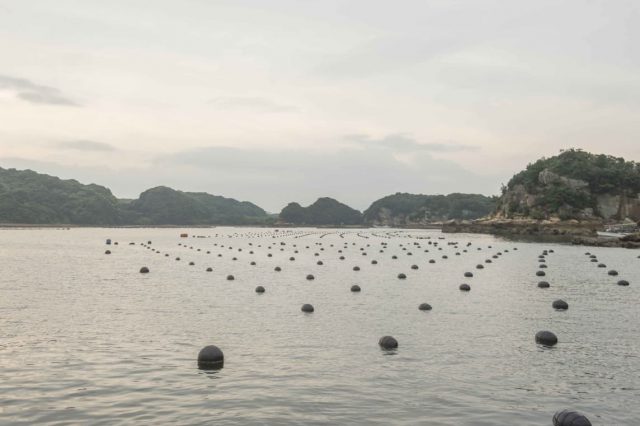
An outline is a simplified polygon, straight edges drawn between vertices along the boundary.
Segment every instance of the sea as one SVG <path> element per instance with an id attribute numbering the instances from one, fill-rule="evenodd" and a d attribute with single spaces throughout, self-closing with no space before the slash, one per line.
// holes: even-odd
<path id="1" fill-rule="evenodd" d="M 580 411 L 595 425 L 640 425 L 640 251 L 506 240 L 485 234 L 443 234 L 438 230 L 383 229 L 251 228 L 218 227 L 214 228 L 37 228 L 0 230 L 0 425 L 54 424 L 291 425 L 551 425 L 554 412 L 565 409 Z M 215 344 L 225 355 L 222 369 L 199 369 L 197 359 L 201 348 Z M 540 330 L 552 331 L 559 340 L 553 347 L 537 343 L 534 336 Z M 378 343 L 382 336 L 393 336 L 398 342 L 397 349 L 382 349 Z M 568 303 L 568 310 L 555 310 L 551 304 L 560 298 Z M 302 304 L 313 304 L 314 313 L 301 312 Z M 431 311 L 418 310 L 421 303 L 431 304 Z M 538 288 L 539 281 L 548 281 L 550 288 Z M 465 282 L 471 291 L 458 289 Z"/>

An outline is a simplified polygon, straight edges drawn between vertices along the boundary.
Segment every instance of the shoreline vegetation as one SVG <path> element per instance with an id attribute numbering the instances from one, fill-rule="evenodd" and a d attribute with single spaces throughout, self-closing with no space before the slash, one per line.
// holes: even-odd
<path id="1" fill-rule="evenodd" d="M 136 199 L 117 199 L 107 187 L 94 184 L 85 185 L 73 180 L 65 180 L 28 170 L 0 169 L 0 229 L 33 228 L 107 227 L 120 228 L 209 228 L 223 226 L 293 228 L 299 227 L 356 229 L 373 228 L 422 229 L 441 229 L 446 233 L 480 233 L 518 239 L 544 239 L 576 244 L 636 248 L 640 247 L 640 233 L 623 237 L 598 238 L 598 231 L 603 231 L 608 224 L 624 223 L 635 227 L 640 218 L 640 163 L 602 154 L 597 155 L 570 148 L 551 158 L 541 158 L 514 175 L 502 188 L 500 197 L 457 193 L 446 195 L 432 195 L 397 193 L 378 199 L 362 212 L 331 198 L 322 197 L 306 207 L 292 201 L 278 214 L 269 213 L 253 203 L 204 193 L 185 192 L 162 186 L 146 190 Z"/>

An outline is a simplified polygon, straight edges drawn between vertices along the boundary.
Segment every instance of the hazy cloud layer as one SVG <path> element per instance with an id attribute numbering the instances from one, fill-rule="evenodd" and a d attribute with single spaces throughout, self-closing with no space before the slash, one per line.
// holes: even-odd
<path id="1" fill-rule="evenodd" d="M 387 135 L 381 138 L 375 138 L 371 136 L 363 134 L 346 135 L 345 139 L 358 145 L 369 148 L 382 148 L 389 149 L 395 152 L 408 151 L 423 151 L 437 153 L 441 153 L 467 151 L 476 151 L 480 147 L 450 142 L 439 142 L 421 143 L 409 135 L 405 134 L 393 134 Z"/>
<path id="2" fill-rule="evenodd" d="M 116 148 L 106 143 L 93 141 L 89 140 L 76 140 L 72 141 L 67 141 L 58 143 L 56 147 L 67 149 L 82 151 L 96 151 L 100 152 L 109 151 L 115 151 Z"/>
<path id="3" fill-rule="evenodd" d="M 278 103 L 267 98 L 259 97 L 245 97 L 238 96 L 234 97 L 220 97 L 214 98 L 209 101 L 209 104 L 216 108 L 232 110 L 245 110 L 259 112 L 275 113 L 286 112 L 292 112 L 298 110 L 295 107 Z"/>
<path id="4" fill-rule="evenodd" d="M 75 102 L 63 95 L 60 90 L 48 86 L 36 84 L 27 79 L 13 77 L 0 75 L 0 90 L 7 90 L 15 93 L 15 96 L 25 101 L 36 104 L 43 104 L 69 106 L 79 106 Z"/>

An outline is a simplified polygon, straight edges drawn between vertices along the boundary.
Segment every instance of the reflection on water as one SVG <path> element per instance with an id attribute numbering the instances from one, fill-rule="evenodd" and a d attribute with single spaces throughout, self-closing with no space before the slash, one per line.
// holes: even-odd
<path id="1" fill-rule="evenodd" d="M 639 294 L 640 260 L 636 251 L 508 241 L 480 235 L 441 235 L 438 231 L 354 230 L 282 230 L 218 228 L 190 230 L 140 229 L 0 230 L 0 423 L 103 424 L 123 423 L 320 424 L 547 425 L 556 409 L 571 408 L 587 413 L 595 425 L 632 425 L 640 418 L 638 376 L 640 371 Z M 224 350 L 225 364 L 221 370 L 199 370 L 195 359 L 201 348 L 212 343 Z M 546 249 L 555 249 L 545 257 L 547 289 L 537 288 L 538 256 Z M 539 330 L 554 331 L 559 343 L 550 348 L 535 344 L 534 335 Z M 378 339 L 390 334 L 400 342 L 397 350 L 380 350 Z M 570 309 L 556 312 L 550 304 L 557 299 L 567 300 Z M 609 267 L 600 269 L 584 253 L 588 251 Z M 315 306 L 313 314 L 299 311 L 305 302 Z M 111 255 L 104 254 L 107 237 L 120 244 L 110 244 Z M 463 281 L 471 285 L 470 293 L 457 289 Z M 615 285 L 620 278 L 631 282 L 629 288 Z M 426 313 L 417 308 L 427 302 L 434 308 Z M 181 231 L 205 238 L 179 238 Z M 607 276 L 608 269 L 617 269 L 619 277 Z M 266 288 L 265 294 L 254 293 L 258 284 Z M 143 265 L 151 269 L 149 274 L 138 273 Z M 359 293 L 350 292 L 353 285 L 362 287 Z"/>

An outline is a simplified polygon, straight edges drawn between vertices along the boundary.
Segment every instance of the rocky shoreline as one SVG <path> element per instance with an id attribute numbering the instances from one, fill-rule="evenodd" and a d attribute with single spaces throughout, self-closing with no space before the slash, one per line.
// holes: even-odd
<path id="1" fill-rule="evenodd" d="M 520 239 L 554 241 L 581 245 L 607 247 L 640 248 L 640 234 L 634 234 L 620 238 L 599 238 L 597 232 L 603 229 L 602 221 L 552 220 L 512 219 L 482 219 L 474 221 L 450 221 L 442 224 L 442 232 L 449 233 L 479 233 L 496 235 L 514 239 Z"/>

